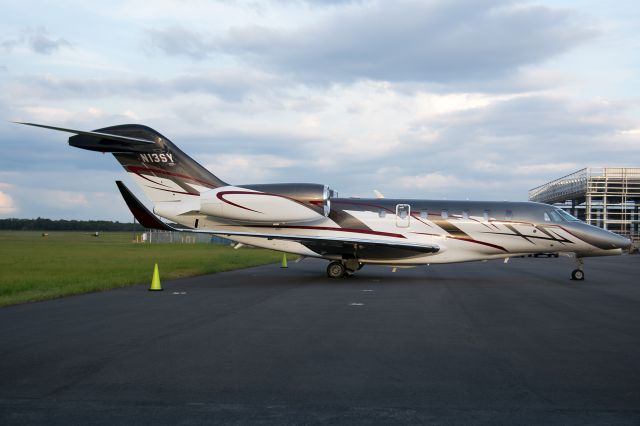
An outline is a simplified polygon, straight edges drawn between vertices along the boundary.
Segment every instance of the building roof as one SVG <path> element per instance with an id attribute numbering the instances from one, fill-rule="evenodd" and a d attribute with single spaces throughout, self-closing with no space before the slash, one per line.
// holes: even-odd
<path id="1" fill-rule="evenodd" d="M 622 181 L 627 182 L 631 180 L 640 183 L 640 167 L 588 167 L 546 183 L 530 190 L 529 191 L 529 200 L 532 201 L 546 203 L 552 203 L 561 202 L 566 200 L 583 198 L 586 196 L 590 186 L 589 183 L 595 180 L 611 182 Z"/>

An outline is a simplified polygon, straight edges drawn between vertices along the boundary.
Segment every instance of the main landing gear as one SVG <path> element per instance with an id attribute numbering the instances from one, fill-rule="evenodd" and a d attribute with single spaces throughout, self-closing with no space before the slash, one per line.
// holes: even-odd
<path id="1" fill-rule="evenodd" d="M 327 267 L 327 276 L 333 279 L 351 276 L 357 270 L 361 269 L 363 265 L 355 259 L 350 259 L 343 261 L 331 261 Z"/>
<path id="2" fill-rule="evenodd" d="M 584 273 L 583 269 L 584 263 L 582 258 L 577 257 L 576 259 L 577 265 L 577 269 L 574 269 L 571 274 L 571 279 L 574 280 L 580 281 L 584 280 Z"/>
<path id="3" fill-rule="evenodd" d="M 341 262 L 337 261 L 334 261 L 330 262 L 327 268 L 327 276 L 330 278 L 340 278 L 344 276 L 346 272 L 346 268 L 344 264 Z"/>

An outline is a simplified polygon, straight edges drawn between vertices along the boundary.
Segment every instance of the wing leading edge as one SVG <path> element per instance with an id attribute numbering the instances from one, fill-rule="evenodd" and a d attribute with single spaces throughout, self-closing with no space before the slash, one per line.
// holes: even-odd
<path id="1" fill-rule="evenodd" d="M 275 240 L 292 241 L 300 243 L 317 253 L 321 255 L 335 255 L 359 253 L 366 257 L 386 257 L 390 256 L 397 257 L 408 257 L 420 255 L 437 253 L 441 248 L 436 245 L 420 244 L 399 241 L 393 242 L 358 238 L 317 236 L 284 234 L 221 230 L 206 230 L 177 228 L 163 222 L 143 205 L 125 185 L 122 181 L 116 181 L 117 186 L 127 205 L 139 223 L 148 228 L 155 229 L 207 234 L 213 235 L 228 236 L 254 237 Z"/>

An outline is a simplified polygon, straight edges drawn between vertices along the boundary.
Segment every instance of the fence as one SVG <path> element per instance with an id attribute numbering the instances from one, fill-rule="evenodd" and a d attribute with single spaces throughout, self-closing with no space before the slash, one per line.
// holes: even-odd
<path id="1" fill-rule="evenodd" d="M 158 243 L 171 244 L 213 244 L 228 245 L 233 244 L 233 242 L 225 238 L 213 235 L 203 234 L 198 234 L 185 232 L 171 231 L 149 230 L 149 231 L 136 235 L 136 242 L 141 243 L 149 243 L 154 244 Z"/>

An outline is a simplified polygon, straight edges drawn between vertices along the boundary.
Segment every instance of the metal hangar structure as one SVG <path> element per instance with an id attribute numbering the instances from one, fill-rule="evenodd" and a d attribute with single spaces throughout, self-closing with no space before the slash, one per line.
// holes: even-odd
<path id="1" fill-rule="evenodd" d="M 637 243 L 640 239 L 639 225 L 640 221 L 639 213 L 640 201 L 640 168 L 622 167 L 588 167 L 546 183 L 530 190 L 529 195 L 529 200 L 553 205 L 563 209 L 585 222 L 611 231 L 630 238 Z"/>

